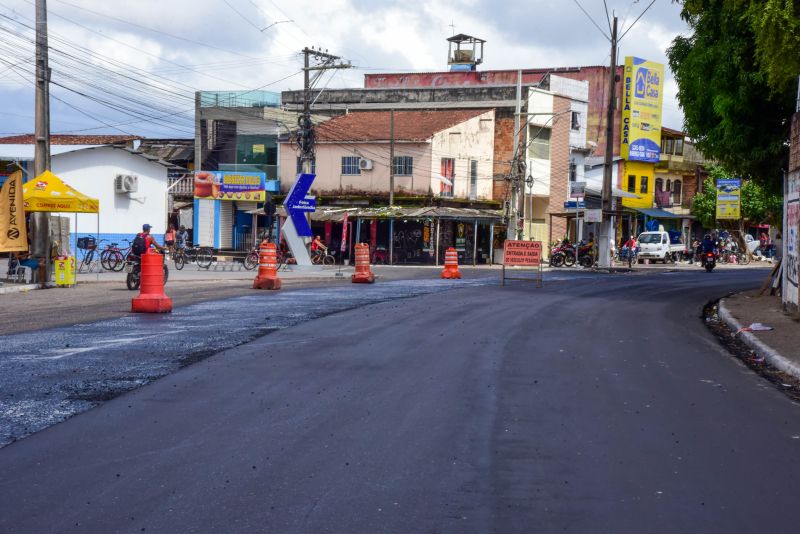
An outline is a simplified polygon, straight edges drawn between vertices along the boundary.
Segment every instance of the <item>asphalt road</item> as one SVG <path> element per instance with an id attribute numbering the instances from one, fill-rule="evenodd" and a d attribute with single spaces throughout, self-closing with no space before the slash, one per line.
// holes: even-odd
<path id="1" fill-rule="evenodd" d="M 523 282 L 506 288 L 474 282 L 450 291 L 429 291 L 409 299 L 386 299 L 291 326 L 209 358 L 0 450 L 0 532 L 696 532 L 795 532 L 800 513 L 795 503 L 800 485 L 800 409 L 726 353 L 699 320 L 702 304 L 729 291 L 758 285 L 764 271 L 721 271 L 708 275 L 702 272 L 582 277 L 537 288 Z"/>

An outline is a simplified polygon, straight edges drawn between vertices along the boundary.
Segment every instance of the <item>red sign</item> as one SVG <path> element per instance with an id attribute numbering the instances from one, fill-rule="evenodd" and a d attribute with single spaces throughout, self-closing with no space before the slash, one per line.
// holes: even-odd
<path id="1" fill-rule="evenodd" d="M 507 266 L 516 266 L 537 267 L 541 265 L 542 249 L 542 243 L 538 241 L 506 240 L 504 246 L 504 253 L 503 264 Z"/>

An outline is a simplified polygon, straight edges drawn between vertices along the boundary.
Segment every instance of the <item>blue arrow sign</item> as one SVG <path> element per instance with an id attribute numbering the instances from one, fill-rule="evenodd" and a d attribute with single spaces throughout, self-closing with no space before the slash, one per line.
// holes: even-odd
<path id="1" fill-rule="evenodd" d="M 315 210 L 316 200 L 311 201 L 306 198 L 309 189 L 315 178 L 316 174 L 299 174 L 296 181 L 289 192 L 283 204 L 293 222 L 298 236 L 305 237 L 311 237 L 313 234 L 304 213 Z"/>

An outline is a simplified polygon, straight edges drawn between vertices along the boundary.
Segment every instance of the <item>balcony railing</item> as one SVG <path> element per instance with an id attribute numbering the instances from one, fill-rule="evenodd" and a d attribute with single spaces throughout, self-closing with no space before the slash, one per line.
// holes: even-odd
<path id="1" fill-rule="evenodd" d="M 193 174 L 189 173 L 178 176 L 170 176 L 168 179 L 169 193 L 173 196 L 193 196 L 194 182 Z"/>

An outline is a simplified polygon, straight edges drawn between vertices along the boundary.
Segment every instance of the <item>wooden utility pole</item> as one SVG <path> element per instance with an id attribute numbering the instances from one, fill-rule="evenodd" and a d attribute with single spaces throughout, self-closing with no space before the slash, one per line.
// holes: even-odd
<path id="1" fill-rule="evenodd" d="M 394 193 L 395 177 L 394 154 L 395 143 L 394 126 L 394 112 L 393 108 L 390 112 L 390 155 L 389 160 L 390 164 L 389 171 L 390 169 L 389 200 L 389 206 L 394 206 Z"/>
<path id="2" fill-rule="evenodd" d="M 46 0 L 36 0 L 35 6 L 36 12 L 36 79 L 35 102 L 35 131 L 34 178 L 51 168 L 50 155 L 50 126 L 49 103 L 49 89 L 50 71 L 48 61 L 47 13 Z M 31 216 L 31 234 L 32 256 L 39 258 L 44 258 L 48 279 L 50 272 L 50 242 L 49 213 L 35 212 Z M 39 284 L 45 284 L 48 280 L 39 280 Z"/>
<path id="3" fill-rule="evenodd" d="M 612 26 L 611 39 L 611 52 L 609 78 L 609 97 L 607 109 L 606 142 L 602 194 L 602 207 L 603 213 L 598 246 L 598 263 L 600 267 L 606 268 L 611 266 L 609 240 L 612 235 L 613 218 L 611 214 L 612 208 L 612 191 L 614 136 L 614 121 L 616 105 L 617 47 L 618 42 L 617 31 L 618 19 L 614 16 Z"/>

